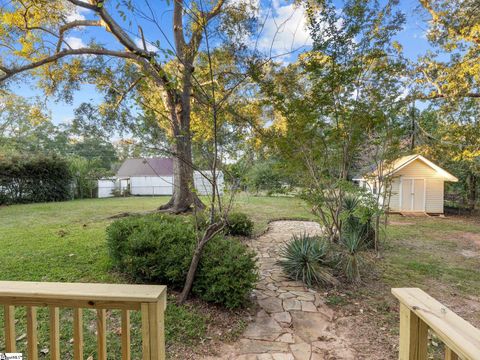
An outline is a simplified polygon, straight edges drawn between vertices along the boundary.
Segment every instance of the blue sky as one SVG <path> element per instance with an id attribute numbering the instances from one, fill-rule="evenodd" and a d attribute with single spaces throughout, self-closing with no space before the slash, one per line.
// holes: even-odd
<path id="1" fill-rule="evenodd" d="M 291 49 L 310 45 L 310 39 L 307 32 L 304 28 L 305 22 L 302 9 L 296 9 L 291 2 L 279 0 L 272 0 L 266 5 L 262 5 L 260 11 L 265 20 L 265 25 L 256 45 L 269 53 L 271 47 L 274 54 L 281 54 Z M 406 15 L 407 21 L 403 31 L 397 36 L 398 40 L 403 46 L 405 55 L 412 60 L 423 54 L 430 48 L 425 35 L 428 25 L 425 21 L 428 17 L 420 7 L 418 0 L 400 0 L 400 8 Z M 57 102 L 53 99 L 46 99 L 47 107 L 51 112 L 53 123 L 69 122 L 73 117 L 74 109 L 83 102 L 102 103 L 102 95 L 96 91 L 94 86 L 87 85 L 75 94 L 73 103 L 69 104 L 62 101 Z M 165 1 L 158 1 L 154 10 L 167 33 L 165 38 L 153 24 L 141 23 L 147 39 L 160 40 L 162 47 L 168 47 L 168 42 L 172 40 L 169 31 L 172 27 L 170 8 Z M 15 93 L 28 97 L 44 97 L 35 87 L 35 83 L 16 82 L 12 88 Z M 89 40 L 82 34 L 73 32 L 68 35 L 67 40 L 72 47 L 81 47 L 88 44 Z M 109 45 L 113 43 L 109 35 L 103 31 L 89 29 L 88 33 L 91 39 Z M 71 19 L 89 18 L 88 12 L 76 11 L 71 14 Z M 125 24 L 125 28 L 130 28 L 132 32 L 137 33 L 138 24 Z M 277 31 L 279 23 L 283 25 L 281 31 Z M 253 1 L 259 1 L 263 4 L 264 0 L 249 0 Z M 237 2 L 245 0 L 229 0 Z M 290 58 L 283 61 L 290 61 Z"/>

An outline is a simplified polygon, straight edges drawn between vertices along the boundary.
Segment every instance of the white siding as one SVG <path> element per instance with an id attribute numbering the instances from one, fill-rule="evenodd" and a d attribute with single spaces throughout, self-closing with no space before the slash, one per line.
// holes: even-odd
<path id="1" fill-rule="evenodd" d="M 391 194 L 389 206 L 390 211 L 399 211 L 399 207 L 400 201 L 399 202 L 400 184 L 400 178 L 396 177 L 392 179 L 391 186 Z"/>
<path id="2" fill-rule="evenodd" d="M 419 160 L 416 160 L 399 171 L 395 175 L 405 177 L 422 178 L 426 180 L 426 205 L 425 203 L 426 212 L 431 213 L 443 213 L 444 193 L 444 179 L 433 169 Z"/>
<path id="3" fill-rule="evenodd" d="M 194 175 L 194 179 L 195 187 L 199 195 L 210 195 L 212 188 L 211 183 L 204 177 L 207 176 L 211 180 L 211 171 L 201 171 L 205 176 L 195 170 Z M 224 187 L 224 177 L 222 172 L 217 174 L 217 185 L 219 193 L 223 195 Z"/>
<path id="4" fill-rule="evenodd" d="M 130 177 L 130 193 L 133 195 L 172 195 L 173 191 L 173 177 L 168 176 L 160 177 L 154 177 L 145 176 L 141 177 Z"/>
<path id="5" fill-rule="evenodd" d="M 426 188 L 426 212 L 431 213 L 444 213 L 444 181 L 440 179 L 427 179 Z"/>
<path id="6" fill-rule="evenodd" d="M 98 191 L 98 198 L 104 198 L 111 197 L 113 196 L 112 192 L 116 187 L 116 179 L 101 179 L 97 181 Z"/>

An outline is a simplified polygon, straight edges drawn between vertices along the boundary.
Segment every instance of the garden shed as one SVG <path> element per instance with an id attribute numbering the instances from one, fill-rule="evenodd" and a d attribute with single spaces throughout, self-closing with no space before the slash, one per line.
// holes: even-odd
<path id="1" fill-rule="evenodd" d="M 444 210 L 444 186 L 445 182 L 458 182 L 457 178 L 433 162 L 418 154 L 401 157 L 385 167 L 382 171 L 389 181 L 386 181 L 389 185 L 387 189 L 379 189 L 377 181 L 378 177 L 378 170 L 375 169 L 363 175 L 352 179 L 359 184 L 368 189 L 375 194 L 379 191 L 386 193 L 390 192 L 390 199 L 388 207 L 391 212 L 421 212 L 433 214 L 443 214 Z"/>

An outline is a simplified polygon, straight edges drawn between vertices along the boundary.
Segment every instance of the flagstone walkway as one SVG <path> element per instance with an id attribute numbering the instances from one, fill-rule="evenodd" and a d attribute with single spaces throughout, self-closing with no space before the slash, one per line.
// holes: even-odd
<path id="1" fill-rule="evenodd" d="M 314 290 L 305 288 L 301 282 L 292 281 L 285 277 L 281 269 L 276 263 L 279 258 L 279 250 L 284 242 L 288 241 L 293 235 L 303 233 L 316 234 L 320 232 L 320 226 L 314 222 L 296 221 L 277 221 L 270 224 L 269 229 L 265 234 L 251 241 L 251 247 L 257 252 L 260 275 L 260 280 L 253 295 L 258 305 L 258 310 L 253 322 L 249 324 L 239 340 L 234 344 L 226 345 L 216 351 L 219 356 L 206 358 L 210 360 L 290 360 L 355 359 L 354 352 L 350 349 L 346 340 L 336 332 L 334 313 L 325 303 L 321 293 Z"/>

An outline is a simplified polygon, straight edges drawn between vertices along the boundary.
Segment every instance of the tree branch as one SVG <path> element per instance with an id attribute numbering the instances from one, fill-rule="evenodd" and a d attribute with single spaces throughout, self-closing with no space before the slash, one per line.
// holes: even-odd
<path id="1" fill-rule="evenodd" d="M 0 83 L 15 75 L 19 73 L 37 68 L 46 64 L 54 62 L 58 60 L 67 56 L 78 55 L 90 55 L 113 56 L 123 58 L 127 58 L 131 59 L 138 60 L 138 55 L 126 52 L 116 51 L 106 49 L 102 48 L 81 48 L 79 49 L 63 50 L 50 56 L 44 58 L 26 65 L 21 66 L 12 68 L 8 68 L 3 65 L 1 69 L 5 74 L 0 76 Z"/>

